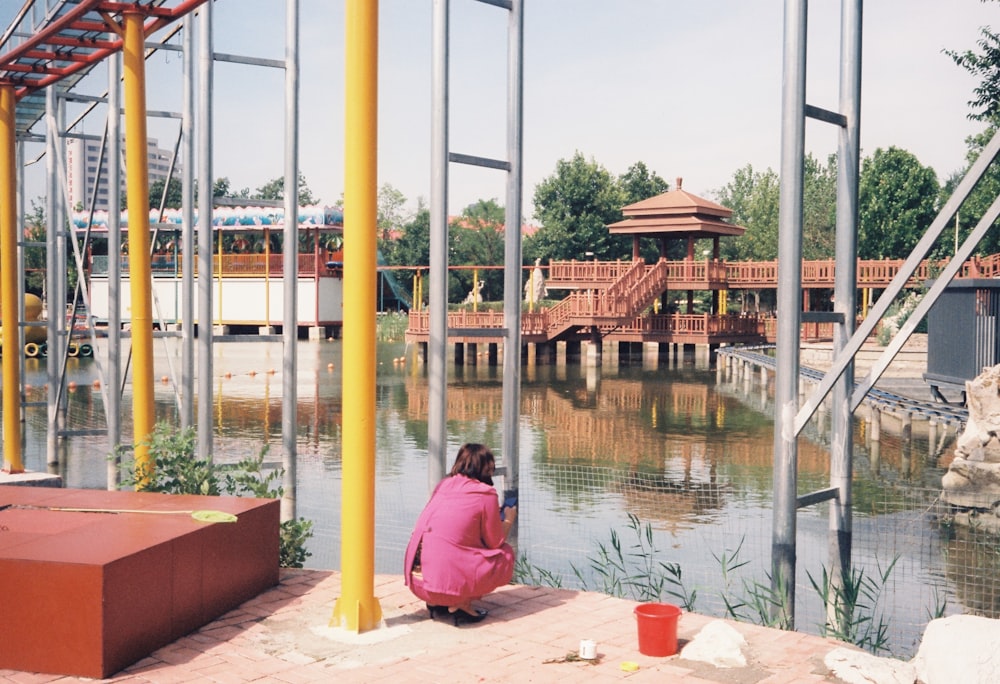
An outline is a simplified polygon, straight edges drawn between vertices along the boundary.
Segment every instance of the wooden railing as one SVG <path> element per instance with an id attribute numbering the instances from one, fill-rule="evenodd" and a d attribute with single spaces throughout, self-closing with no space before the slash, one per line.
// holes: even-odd
<path id="1" fill-rule="evenodd" d="M 211 257 L 213 275 L 233 278 L 248 277 L 281 277 L 284 272 L 284 255 L 280 253 L 225 253 L 220 257 L 217 253 Z M 318 253 L 303 253 L 298 255 L 298 275 L 303 276 L 335 276 L 342 272 L 342 252 L 330 252 L 322 250 Z M 151 256 L 150 265 L 153 276 L 179 275 L 183 273 L 184 260 L 182 255 L 158 253 Z M 91 274 L 99 276 L 108 274 L 107 256 L 95 255 L 92 259 Z M 129 259 L 125 255 L 121 261 L 121 272 L 125 274 L 129 273 Z M 197 259 L 194 263 L 194 272 L 197 273 Z"/>
<path id="2" fill-rule="evenodd" d="M 681 260 L 677 261 L 665 261 L 668 281 L 690 284 L 703 284 L 720 289 L 763 289 L 776 288 L 778 280 L 778 261 L 761 262 L 749 261 L 738 262 Z M 621 277 L 629 270 L 630 262 L 595 262 L 553 261 L 550 265 L 546 285 L 554 289 L 564 285 L 602 289 L 617 286 L 615 274 Z M 857 283 L 859 287 L 883 288 L 889 285 L 903 264 L 905 260 L 857 260 Z M 834 260 L 803 260 L 802 265 L 802 286 L 807 287 L 834 287 L 836 267 Z M 993 278 L 1000 276 L 1000 254 L 983 257 L 975 257 L 963 264 L 957 277 Z M 947 261 L 925 260 L 917 268 L 907 284 L 911 287 L 918 287 L 941 271 L 947 265 Z"/>

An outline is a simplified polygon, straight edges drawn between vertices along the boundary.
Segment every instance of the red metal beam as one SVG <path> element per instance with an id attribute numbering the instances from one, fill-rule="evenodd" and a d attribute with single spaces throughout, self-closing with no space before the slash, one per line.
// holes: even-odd
<path id="1" fill-rule="evenodd" d="M 81 0 L 74 8 L 9 52 L 0 56 L 0 71 L 45 74 L 40 78 L 34 79 L 10 77 L 6 80 L 17 85 L 16 97 L 20 98 L 31 92 L 48 86 L 92 64 L 102 60 L 122 48 L 122 40 L 72 35 L 63 32 L 76 31 L 105 35 L 114 32 L 112 27 L 103 22 L 96 22 L 85 18 L 88 12 L 104 13 L 109 16 L 113 14 L 137 13 L 153 19 L 144 23 L 143 32 L 147 36 L 192 11 L 207 0 L 185 0 L 173 8 L 155 7 L 135 3 L 109 2 L 102 0 Z M 48 64 L 18 64 L 22 60 L 40 59 L 65 62 L 68 66 L 56 66 Z M 84 54 L 76 50 L 54 50 L 53 45 L 92 51 Z"/>

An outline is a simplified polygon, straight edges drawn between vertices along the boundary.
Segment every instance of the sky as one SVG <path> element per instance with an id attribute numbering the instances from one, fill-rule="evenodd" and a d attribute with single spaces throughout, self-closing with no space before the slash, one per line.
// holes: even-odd
<path id="1" fill-rule="evenodd" d="M 682 176 L 684 189 L 710 199 L 744 166 L 779 170 L 784 2 L 774 0 L 524 0 L 523 218 L 532 222 L 534 187 L 577 151 L 618 176 L 639 160 L 670 183 Z M 976 81 L 942 51 L 974 49 L 981 27 L 997 23 L 1000 3 L 975 0 L 870 0 L 864 5 L 861 132 L 862 156 L 890 146 L 903 147 L 937 172 L 940 182 L 963 167 L 967 137 L 982 127 L 966 118 Z M 409 213 L 430 199 L 432 0 L 381 0 L 379 10 L 379 185 L 390 184 L 405 196 Z M 506 154 L 507 11 L 472 0 L 450 0 L 450 151 L 502 159 Z M 300 167 L 313 194 L 328 205 L 341 198 L 344 182 L 344 1 L 300 0 Z M 255 189 L 283 173 L 284 76 L 279 69 L 219 62 L 214 74 L 213 177 L 229 177 L 233 189 Z M 215 52 L 276 59 L 284 57 L 285 3 L 280 0 L 217 0 L 214 7 Z M 807 103 L 832 110 L 838 107 L 840 2 L 815 0 L 809 3 Z M 455 214 L 480 199 L 505 200 L 504 172 L 450 164 L 448 212 Z M 149 110 L 181 111 L 180 54 L 164 52 L 147 65 L 147 101 Z M 830 125 L 809 120 L 806 127 L 806 149 L 822 159 L 836 151 L 836 133 Z M 149 134 L 170 148 L 179 131 L 176 119 L 156 119 L 149 122 Z M 27 175 L 27 197 L 44 194 L 38 162 Z M 105 72 L 98 69 L 79 88 L 97 94 L 106 88 Z M 91 115 L 82 125 L 86 133 L 103 132 L 103 116 Z M 6 20 L 22 2 L 0 0 L 0 19 Z"/>

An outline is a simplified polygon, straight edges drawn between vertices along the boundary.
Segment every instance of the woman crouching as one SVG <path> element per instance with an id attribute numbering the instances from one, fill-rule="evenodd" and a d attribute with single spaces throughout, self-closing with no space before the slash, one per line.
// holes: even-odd
<path id="1" fill-rule="evenodd" d="M 481 621 L 488 612 L 474 608 L 472 602 L 511 581 L 515 561 L 513 549 L 505 540 L 517 516 L 517 506 L 503 508 L 503 521 L 492 478 L 495 468 L 495 457 L 483 444 L 468 443 L 461 447 L 449 475 L 439 483 L 417 521 L 406 551 L 404 570 L 406 584 L 415 595 L 425 601 L 431 617 L 449 616 L 455 624 Z"/>

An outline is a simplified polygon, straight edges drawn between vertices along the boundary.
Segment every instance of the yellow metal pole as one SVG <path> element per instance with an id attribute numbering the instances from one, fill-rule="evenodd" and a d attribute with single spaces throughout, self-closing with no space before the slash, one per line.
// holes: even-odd
<path id="1" fill-rule="evenodd" d="M 133 365 L 132 379 L 133 395 L 133 414 L 136 466 L 147 472 L 150 466 L 148 448 L 143 443 L 153 431 L 155 418 L 153 388 L 152 323 L 148 168 L 147 141 L 147 116 L 145 92 L 145 68 L 143 15 L 127 12 L 123 14 L 124 37 L 123 42 L 125 130 L 126 147 L 128 235 L 131 307 L 132 305 L 131 334 Z"/>
<path id="2" fill-rule="evenodd" d="M 15 97 L 14 86 L 3 83 L 0 87 L 0 312 L 2 316 L 2 347 L 3 397 L 2 401 L 3 419 L 3 472 L 23 473 L 20 413 L 20 377 L 19 320 L 16 211 Z"/>
<path id="3" fill-rule="evenodd" d="M 346 400 L 343 407 L 341 523 L 341 596 L 336 600 L 330 625 L 361 633 L 378 627 L 382 620 L 381 606 L 374 594 L 375 396 L 376 364 L 375 356 L 376 266 L 378 1 L 374 0 L 346 0 L 346 32 L 345 122 L 344 267 L 343 386 Z"/>
<path id="4" fill-rule="evenodd" d="M 473 310 L 474 312 L 478 311 L 478 282 L 479 284 L 478 275 L 478 269 L 473 269 L 473 289 L 472 287 Z"/>
<path id="5" fill-rule="evenodd" d="M 218 295 L 217 293 L 218 307 L 217 309 L 218 313 L 217 324 L 222 326 L 222 305 L 223 283 L 223 233 L 221 224 L 219 229 L 218 250 Z"/>
<path id="6" fill-rule="evenodd" d="M 270 239 L 269 228 L 265 227 L 263 233 L 264 237 L 265 275 L 265 326 L 270 327 L 270 271 L 269 267 L 270 257 Z"/>

